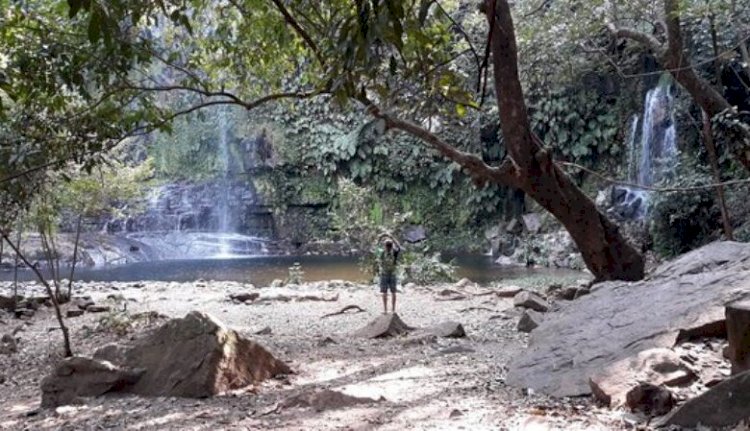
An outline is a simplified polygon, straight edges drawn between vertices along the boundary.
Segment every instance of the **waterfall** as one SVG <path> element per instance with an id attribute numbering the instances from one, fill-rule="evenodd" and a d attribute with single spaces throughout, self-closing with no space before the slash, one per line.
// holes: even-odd
<path id="1" fill-rule="evenodd" d="M 678 152 L 676 144 L 676 124 L 674 116 L 674 99 L 668 84 L 662 83 L 648 92 L 644 102 L 644 108 L 640 130 L 640 137 L 638 132 L 639 118 L 637 114 L 632 117 L 628 137 L 628 180 L 635 183 L 639 186 L 651 187 L 669 176 L 673 171 L 677 158 Z M 650 193 L 646 190 L 636 187 L 614 187 L 612 198 L 616 209 L 622 217 L 630 219 L 644 219 L 648 214 L 648 204 Z"/>
<path id="2" fill-rule="evenodd" d="M 221 159 L 223 172 L 222 177 L 220 182 L 222 190 L 219 195 L 218 210 L 218 230 L 220 234 L 219 245 L 219 257 L 226 257 L 231 255 L 231 245 L 229 241 L 228 234 L 232 232 L 230 209 L 229 210 L 230 177 L 229 152 L 227 138 L 227 130 L 228 128 L 226 116 L 226 112 L 222 109 L 219 114 L 218 119 L 218 139 L 219 155 Z"/>

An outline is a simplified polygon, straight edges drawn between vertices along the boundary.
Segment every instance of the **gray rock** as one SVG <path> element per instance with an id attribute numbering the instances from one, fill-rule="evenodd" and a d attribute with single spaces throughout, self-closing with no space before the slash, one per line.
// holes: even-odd
<path id="1" fill-rule="evenodd" d="M 523 228 L 521 224 L 518 220 L 514 218 L 510 221 L 506 227 L 506 232 L 513 234 L 520 234 Z"/>
<path id="2" fill-rule="evenodd" d="M 256 292 L 243 292 L 245 293 L 231 294 L 230 299 L 234 301 L 241 302 L 252 302 L 260 298 L 260 293 Z"/>
<path id="3" fill-rule="evenodd" d="M 72 299 L 72 304 L 82 310 L 86 310 L 91 306 L 95 305 L 94 301 L 93 300 L 90 296 L 86 296 L 84 297 L 76 297 Z"/>
<path id="4" fill-rule="evenodd" d="M 513 302 L 514 306 L 519 307 L 531 309 L 535 311 L 541 312 L 545 312 L 549 310 L 549 304 L 545 299 L 538 295 L 532 292 L 522 291 L 514 296 Z"/>
<path id="5" fill-rule="evenodd" d="M 527 349 L 510 362 L 507 382 L 511 385 L 528 388 L 553 396 L 588 395 L 591 391 L 588 382 L 589 377 L 617 361 L 634 355 L 643 350 L 658 347 L 672 347 L 680 331 L 703 326 L 724 317 L 724 304 L 746 297 L 750 274 L 750 244 L 727 242 L 716 242 L 687 254 L 658 268 L 653 277 L 639 282 L 608 282 L 595 285 L 590 294 L 572 302 L 561 303 L 560 311 L 546 315 L 543 323 L 533 332 Z"/>
<path id="6" fill-rule="evenodd" d="M 732 426 L 750 417 L 750 371 L 746 371 L 730 378 L 720 383 L 698 396 L 689 400 L 674 411 L 660 422 L 660 426 L 679 426 L 689 428 L 693 428 L 701 425 L 712 429 Z"/>
<path id="7" fill-rule="evenodd" d="M 404 231 L 404 240 L 409 243 L 416 243 L 425 240 L 427 237 L 426 231 L 424 227 L 420 225 L 412 226 L 407 227 Z"/>
<path id="8" fill-rule="evenodd" d="M 538 233 L 540 231 L 542 223 L 541 222 L 541 216 L 537 213 L 529 213 L 523 215 L 522 218 L 526 229 L 529 233 L 534 234 Z"/>
<path id="9" fill-rule="evenodd" d="M 518 322 L 517 330 L 521 332 L 530 333 L 539 326 L 543 319 L 543 314 L 540 313 L 533 310 L 524 310 Z"/>
<path id="10" fill-rule="evenodd" d="M 460 323 L 452 321 L 447 321 L 433 327 L 429 329 L 428 332 L 434 335 L 439 337 L 450 338 L 462 338 L 466 336 L 466 333 L 463 327 Z"/>
<path id="11" fill-rule="evenodd" d="M 0 354 L 8 355 L 13 354 L 18 352 L 18 348 L 16 340 L 12 335 L 8 334 L 4 334 L 0 339 Z"/>
<path id="12" fill-rule="evenodd" d="M 136 370 L 120 368 L 109 362 L 85 357 L 71 357 L 65 359 L 58 364 L 52 374 L 43 379 L 41 386 L 42 392 L 42 407 L 51 407 L 79 403 L 81 397 L 99 396 L 117 389 L 121 389 L 134 383 L 143 375 L 144 370 L 140 369 Z"/>
<path id="13" fill-rule="evenodd" d="M 383 314 L 379 316 L 365 326 L 354 333 L 353 336 L 361 338 L 379 338 L 392 337 L 406 334 L 413 329 L 404 323 L 396 313 L 390 314 Z"/>

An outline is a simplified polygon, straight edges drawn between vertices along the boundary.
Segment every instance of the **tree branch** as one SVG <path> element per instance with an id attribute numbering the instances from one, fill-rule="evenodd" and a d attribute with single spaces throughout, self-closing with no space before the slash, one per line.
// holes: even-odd
<path id="1" fill-rule="evenodd" d="M 386 129 L 392 129 L 399 130 L 418 138 L 435 149 L 444 157 L 467 169 L 469 175 L 477 182 L 490 182 L 510 186 L 517 187 L 518 182 L 515 169 L 511 163 L 505 163 L 499 167 L 493 167 L 487 164 L 478 156 L 462 151 L 443 141 L 428 130 L 412 122 L 400 119 L 383 112 L 375 105 L 363 96 L 358 99 L 364 103 L 370 115 L 385 122 Z"/>
<path id="2" fill-rule="evenodd" d="M 281 0 L 272 0 L 272 1 L 276 7 L 283 16 L 285 20 L 305 42 L 314 54 L 321 66 L 326 66 L 326 63 L 317 45 L 310 36 L 291 14 Z"/>
<path id="3" fill-rule="evenodd" d="M 607 27 L 611 34 L 616 38 L 621 38 L 633 40 L 643 45 L 649 49 L 660 59 L 665 55 L 666 50 L 663 44 L 655 37 L 633 29 L 616 27 L 613 23 L 608 23 Z"/>

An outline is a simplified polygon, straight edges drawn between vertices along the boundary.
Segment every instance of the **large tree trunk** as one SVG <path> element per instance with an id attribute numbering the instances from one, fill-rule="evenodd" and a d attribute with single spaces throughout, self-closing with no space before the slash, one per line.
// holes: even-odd
<path id="1" fill-rule="evenodd" d="M 620 279 L 625 280 L 638 280 L 644 277 L 644 264 L 642 256 L 624 239 L 616 226 L 600 213 L 592 201 L 554 164 L 549 155 L 539 144 L 532 133 L 518 72 L 517 49 L 513 22 L 508 0 L 487 0 L 486 11 L 491 27 L 491 45 L 493 60 L 496 95 L 500 112 L 500 124 L 509 154 L 515 166 L 518 186 L 559 220 L 573 237 L 588 267 L 598 280 Z"/>

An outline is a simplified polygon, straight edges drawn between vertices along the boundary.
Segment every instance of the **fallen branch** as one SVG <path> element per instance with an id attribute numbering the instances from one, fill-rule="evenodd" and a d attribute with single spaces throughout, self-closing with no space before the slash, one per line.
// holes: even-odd
<path id="1" fill-rule="evenodd" d="M 340 310 L 336 312 L 327 314 L 322 316 L 321 319 L 330 317 L 338 315 L 346 314 L 350 311 L 355 309 L 354 313 L 349 313 L 351 314 L 363 312 L 367 311 L 357 305 L 349 305 L 344 307 Z"/>

